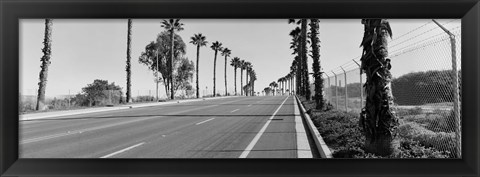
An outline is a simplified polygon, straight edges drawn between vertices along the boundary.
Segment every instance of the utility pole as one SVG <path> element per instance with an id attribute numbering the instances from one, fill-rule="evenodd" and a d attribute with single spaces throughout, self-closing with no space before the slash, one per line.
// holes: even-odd
<path id="1" fill-rule="evenodd" d="M 432 19 L 433 22 L 439 26 L 442 30 L 449 35 L 450 40 L 451 44 L 452 66 L 453 75 L 454 83 L 453 81 L 454 87 L 453 86 L 454 90 L 453 89 L 454 95 L 454 101 L 453 99 L 454 104 L 453 109 L 454 107 L 455 123 L 456 145 L 456 150 L 457 150 L 456 154 L 457 158 L 461 158 L 461 124 L 459 108 L 459 86 L 458 75 L 456 59 L 456 42 L 455 35 L 452 33 L 447 29 L 436 21 L 436 20 Z"/>

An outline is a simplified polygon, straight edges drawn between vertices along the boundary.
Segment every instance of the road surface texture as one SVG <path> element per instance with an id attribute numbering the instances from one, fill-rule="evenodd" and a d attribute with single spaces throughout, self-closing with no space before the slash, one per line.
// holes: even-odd
<path id="1" fill-rule="evenodd" d="M 19 146 L 20 158 L 297 158 L 297 145 L 293 96 L 261 96 L 257 97 L 233 97 L 221 99 L 184 103 L 175 103 L 168 105 L 145 107 L 57 117 L 35 120 L 20 121 L 20 142 Z"/>

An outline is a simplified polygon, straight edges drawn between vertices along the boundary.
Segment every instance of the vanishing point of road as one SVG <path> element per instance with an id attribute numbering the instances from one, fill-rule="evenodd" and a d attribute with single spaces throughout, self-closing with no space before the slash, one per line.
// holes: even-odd
<path id="1" fill-rule="evenodd" d="M 300 130 L 298 120 L 299 114 L 295 107 L 295 98 L 291 96 L 259 96 L 255 97 L 234 97 L 145 107 L 65 116 L 34 120 L 20 121 L 20 132 L 19 154 L 21 158 L 165 158 L 296 158 L 300 156 L 299 151 L 305 150 L 309 151 L 309 147 L 305 148 L 305 144 L 299 147 L 299 131 L 305 134 L 305 130 Z"/>

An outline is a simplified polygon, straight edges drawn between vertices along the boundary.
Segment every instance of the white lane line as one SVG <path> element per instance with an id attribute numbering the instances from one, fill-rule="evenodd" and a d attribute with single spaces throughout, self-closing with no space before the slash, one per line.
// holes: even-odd
<path id="1" fill-rule="evenodd" d="M 232 111 L 230 112 L 232 113 L 238 111 L 240 109 L 236 109 Z"/>
<path id="2" fill-rule="evenodd" d="M 277 113 L 286 101 L 288 98 L 288 96 L 276 110 L 273 114 L 268 120 L 258 133 L 256 135 L 246 148 L 242 153 L 239 158 L 246 158 L 253 148 L 258 141 L 259 139 L 265 131 L 268 126 L 272 120 L 271 120 Z"/>
<path id="3" fill-rule="evenodd" d="M 154 117 L 150 117 L 139 119 L 112 124 L 95 127 L 84 129 L 72 131 L 69 131 L 65 133 L 61 133 L 39 137 L 23 140 L 19 144 L 24 144 L 36 142 L 64 136 L 91 131 L 93 131 L 101 129 L 108 128 L 125 124 L 127 124 L 150 119 L 159 118 L 155 116 Z M 218 105 L 211 105 L 203 107 L 196 108 L 183 111 L 176 112 L 173 114 L 177 114 L 196 110 L 219 106 L 220 104 L 216 104 Z M 221 104 L 226 104 L 234 102 L 241 101 L 245 100 L 246 99 L 242 99 L 240 100 L 235 100 L 227 102 Z M 161 117 L 165 117 L 163 116 L 158 116 Z"/>
<path id="4" fill-rule="evenodd" d="M 105 128 L 107 128 L 122 125 L 131 123 L 145 120 L 149 119 L 153 119 L 151 118 L 142 118 L 144 119 L 139 119 L 128 121 L 116 123 L 108 125 L 106 125 L 95 127 L 79 130 L 73 131 L 69 131 L 65 133 L 59 133 L 57 134 L 40 137 L 24 140 L 20 142 L 20 144 L 24 144 L 29 143 L 36 142 L 49 139 L 65 136 L 75 134 L 80 133 L 97 130 Z"/>
<path id="5" fill-rule="evenodd" d="M 248 107 L 252 106 L 252 104 L 251 104 L 246 107 Z"/>
<path id="6" fill-rule="evenodd" d="M 196 123 L 195 125 L 199 125 L 212 120 L 216 118 L 210 118 L 212 119 L 208 119 L 204 121 Z"/>
<path id="7" fill-rule="evenodd" d="M 146 143 L 144 142 L 137 144 L 126 148 L 115 152 L 101 157 L 99 158 L 108 158 L 124 152 L 130 150 L 134 148 L 142 145 Z"/>

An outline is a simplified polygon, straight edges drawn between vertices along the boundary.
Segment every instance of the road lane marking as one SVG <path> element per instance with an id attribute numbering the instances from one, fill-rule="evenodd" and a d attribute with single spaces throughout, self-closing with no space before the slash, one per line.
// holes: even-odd
<path id="1" fill-rule="evenodd" d="M 271 120 L 277 113 L 286 101 L 288 98 L 288 96 L 276 110 L 273 114 L 267 121 L 265 124 L 256 135 L 246 148 L 242 153 L 239 158 L 246 158 L 251 151 L 262 135 L 265 131 L 268 126 L 272 120 Z"/>
<path id="2" fill-rule="evenodd" d="M 246 107 L 248 107 L 252 106 L 252 104 L 251 104 Z"/>
<path id="3" fill-rule="evenodd" d="M 99 158 L 108 158 L 124 152 L 130 150 L 134 148 L 142 145 L 146 143 L 144 142 L 137 144 L 126 148 L 115 152 L 101 157 Z"/>
<path id="4" fill-rule="evenodd" d="M 70 131 L 63 133 L 58 133 L 56 134 L 39 137 L 24 140 L 20 141 L 20 144 L 24 144 L 36 142 L 60 137 L 70 135 L 82 133 L 90 131 L 93 131 L 101 129 L 108 128 L 121 125 L 126 124 L 137 122 L 145 120 L 153 119 L 155 118 L 169 116 L 167 115 L 161 115 L 163 116 L 146 117 L 148 118 L 137 119 L 129 121 L 121 122 L 113 124 L 106 125 L 95 127 L 85 129 Z M 183 111 L 174 112 L 174 114 L 177 114 L 191 111 L 204 109 L 219 106 L 223 104 L 226 104 L 241 101 L 248 99 L 249 98 L 244 98 L 246 99 L 235 100 L 222 103 L 203 107 L 195 108 Z"/>
<path id="5" fill-rule="evenodd" d="M 210 118 L 212 119 L 208 119 L 204 121 L 196 123 L 195 125 L 199 125 L 212 120 L 216 118 Z"/>
<path id="6" fill-rule="evenodd" d="M 238 111 L 240 109 L 236 109 L 232 111 L 230 112 L 232 113 Z"/>

